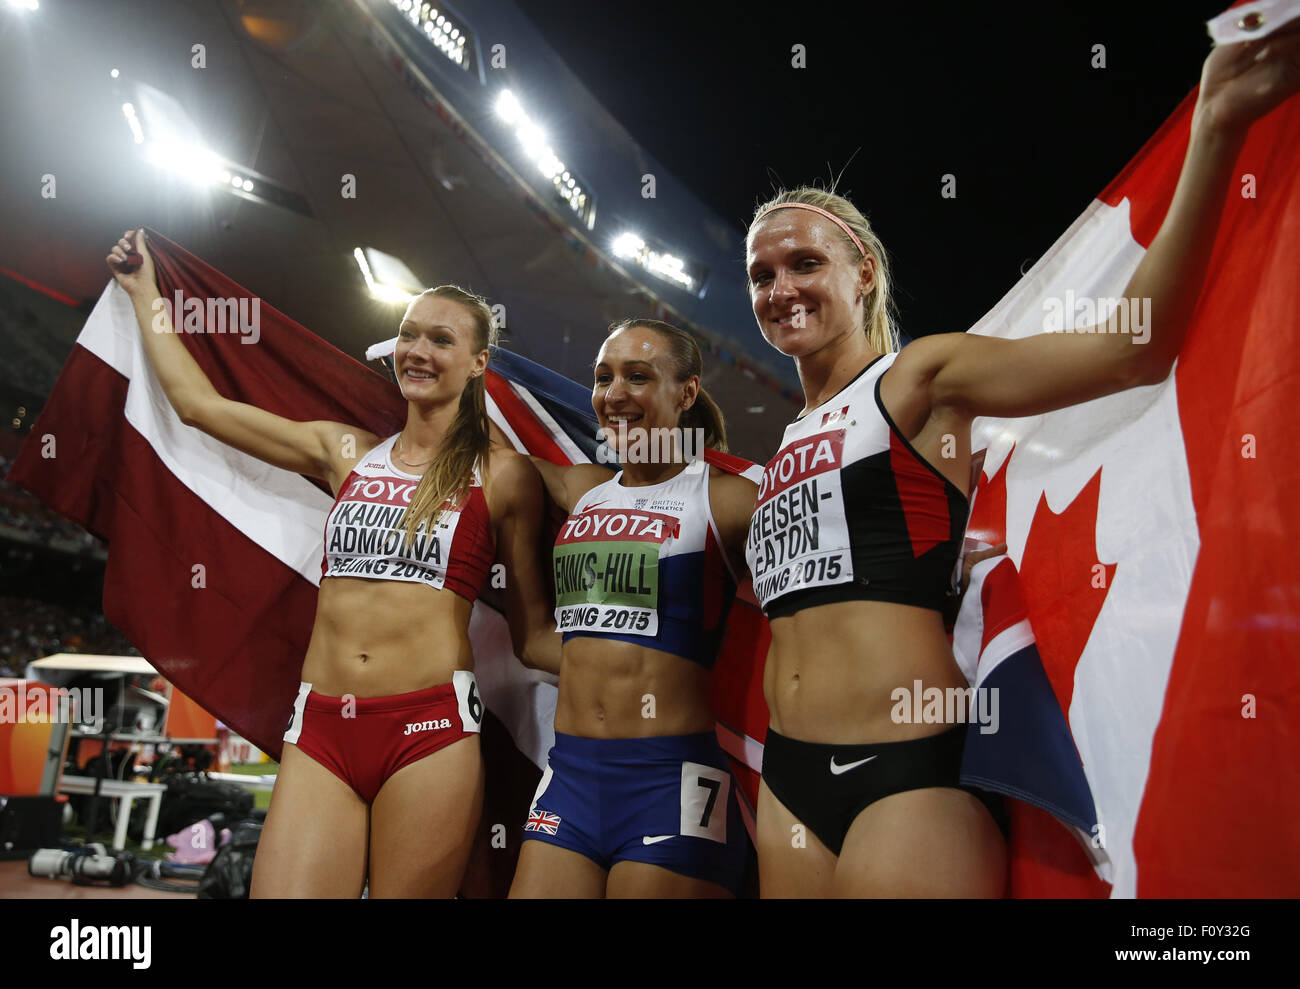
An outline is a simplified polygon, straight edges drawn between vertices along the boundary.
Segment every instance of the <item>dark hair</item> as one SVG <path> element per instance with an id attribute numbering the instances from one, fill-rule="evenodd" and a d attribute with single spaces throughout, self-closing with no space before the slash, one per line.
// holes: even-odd
<path id="1" fill-rule="evenodd" d="M 698 345 L 690 333 L 660 320 L 628 318 L 610 325 L 607 337 L 630 328 L 643 327 L 655 332 L 668 342 L 670 358 L 676 382 L 683 383 L 693 376 L 702 376 L 702 356 Z M 697 428 L 703 430 L 706 446 L 727 453 L 725 421 L 722 411 L 701 385 L 693 405 L 681 413 L 678 425 L 683 428 Z"/>

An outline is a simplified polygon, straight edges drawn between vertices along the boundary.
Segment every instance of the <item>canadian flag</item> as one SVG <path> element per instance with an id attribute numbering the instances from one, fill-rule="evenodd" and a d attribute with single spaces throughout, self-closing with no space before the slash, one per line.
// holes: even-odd
<path id="1" fill-rule="evenodd" d="M 987 451 L 967 535 L 992 544 L 1006 540 L 1047 678 L 1068 722 L 1095 806 L 1096 825 L 1083 845 L 1039 810 L 1018 803 L 1013 807 L 1012 880 L 1016 895 L 1072 895 L 1236 897 L 1295 896 L 1300 879 L 1300 581 L 1295 560 L 1300 541 L 1295 396 L 1300 393 L 1300 105 L 1294 100 L 1255 125 L 1240 158 L 1194 322 L 1170 379 L 1046 415 L 1016 420 L 976 420 L 973 449 Z M 1193 92 L 1110 186 L 972 332 L 1014 338 L 1089 322 L 1088 316 L 1119 296 L 1167 212 L 1189 137 Z M 1143 312 L 1130 312 L 1129 330 L 1140 339 Z M 976 569 L 980 578 L 998 565 L 990 560 Z M 979 622 L 978 609 L 967 608 L 962 620 Z M 972 630 L 958 621 L 957 643 Z"/>
<path id="2" fill-rule="evenodd" d="M 1290 896 L 1300 889 L 1300 744 L 1300 582 L 1293 559 L 1300 540 L 1292 396 L 1299 392 L 1300 110 L 1294 101 L 1254 126 L 1243 153 L 1193 327 L 1171 378 L 1164 382 L 1037 418 L 976 422 L 973 439 L 986 455 L 967 535 L 1009 545 L 1009 558 L 978 566 L 954 635 L 954 649 L 973 682 L 1006 691 L 999 731 L 985 736 L 972 724 L 964 773 L 1012 796 L 1012 891 L 1019 896 Z M 102 295 L 9 476 L 111 542 L 104 611 L 173 682 L 263 750 L 277 754 L 312 624 L 328 493 L 308 480 L 250 459 L 179 423 L 147 367 L 130 301 L 114 284 Z M 1187 143 L 1193 97 L 1189 97 L 1118 178 L 972 332 L 1015 337 L 1087 324 L 1123 289 L 1167 211 Z M 261 305 L 258 346 L 243 347 L 241 335 L 185 334 L 185 343 L 222 393 L 289 417 L 351 422 L 384 436 L 400 429 L 404 406 L 392 385 L 272 309 Z M 516 446 L 563 464 L 591 459 L 594 447 L 583 388 L 502 352 L 489 383 L 492 415 Z M 752 804 L 767 721 L 760 679 L 769 630 L 743 588 L 711 686 L 721 741 Z M 472 622 L 480 690 L 536 777 L 551 741 L 555 686 L 513 660 L 503 618 L 480 598 Z M 248 292 L 175 245 L 150 234 L 164 298 L 250 299 Z M 484 821 L 523 817 L 530 783 Z M 712 461 L 741 474 L 753 465 L 710 453 Z M 1128 321 L 1136 340 L 1145 315 L 1139 308 Z"/>

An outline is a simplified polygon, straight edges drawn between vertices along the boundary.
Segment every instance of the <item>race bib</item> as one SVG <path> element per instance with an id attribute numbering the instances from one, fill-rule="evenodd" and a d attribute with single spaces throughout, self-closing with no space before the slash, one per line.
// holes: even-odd
<path id="1" fill-rule="evenodd" d="M 751 570 L 755 595 L 764 607 L 774 599 L 792 591 L 844 583 L 854 579 L 849 534 L 841 483 L 841 472 L 845 432 L 840 428 L 793 441 L 781 449 L 765 468 L 747 541 L 746 556 Z"/>
<path id="2" fill-rule="evenodd" d="M 559 632 L 591 631 L 624 633 L 651 637 L 658 634 L 659 560 L 666 541 L 677 534 L 678 520 L 672 516 L 654 512 L 623 509 L 595 509 L 567 518 L 557 539 L 553 556 L 556 588 L 556 621 Z"/>
<path id="3" fill-rule="evenodd" d="M 421 523 L 408 546 L 404 530 L 405 519 L 417 482 L 380 478 L 354 478 L 342 492 L 327 521 L 326 548 L 328 567 L 323 577 L 359 576 L 426 583 L 436 588 L 444 587 L 448 552 L 459 518 L 459 512 L 440 511 L 431 528 Z"/>

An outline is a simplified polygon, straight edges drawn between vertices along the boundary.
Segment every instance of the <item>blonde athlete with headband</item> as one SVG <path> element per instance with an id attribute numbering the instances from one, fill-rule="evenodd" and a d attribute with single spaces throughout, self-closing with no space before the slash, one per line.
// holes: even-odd
<path id="1" fill-rule="evenodd" d="M 385 440 L 355 426 L 331 422 L 298 422 L 220 396 L 170 327 L 153 332 L 158 285 L 142 230 L 133 239 L 142 262 L 133 268 L 131 232 L 114 246 L 106 261 L 134 304 L 146 355 L 181 421 L 276 467 L 325 480 L 337 497 L 327 521 L 323 573 L 300 693 L 291 712 L 280 770 L 254 866 L 253 897 L 358 897 L 368 879 L 371 897 L 448 897 L 457 893 L 478 823 L 485 787 L 478 738 L 483 707 L 475 686 L 468 628 L 471 608 L 495 555 L 507 565 L 506 604 L 515 651 L 523 657 L 554 636 L 536 548 L 542 502 L 541 480 L 525 456 L 490 447 L 483 379 L 494 328 L 485 301 L 450 285 L 428 290 L 411 301 L 401 321 L 394 359 L 398 385 L 409 406 L 402 432 Z"/>
<path id="2" fill-rule="evenodd" d="M 599 465 L 562 467 L 536 460 L 553 500 L 569 513 L 555 544 L 556 622 L 564 637 L 545 665 L 560 674 L 554 746 L 528 818 L 511 897 L 724 897 L 738 891 L 748 843 L 726 758 L 717 743 L 708 686 L 735 589 L 756 490 L 754 483 L 704 463 L 703 446 L 726 450 L 722 413 L 700 386 L 701 356 L 694 339 L 675 326 L 652 320 L 626 320 L 613 326 L 595 362 L 592 407 L 623 464 L 618 475 Z"/>
<path id="3" fill-rule="evenodd" d="M 806 404 L 765 471 L 746 549 L 757 595 L 772 623 L 763 687 L 771 715 L 756 823 L 763 896 L 998 896 L 1004 894 L 1006 855 L 994 800 L 958 786 L 964 727 L 893 723 L 890 714 L 896 687 L 966 688 L 940 618 L 967 518 L 971 420 L 976 416 L 1013 417 L 1036 415 L 1166 378 L 1179 351 L 1203 282 L 1237 155 L 1250 124 L 1300 89 L 1300 26 L 1261 42 L 1219 47 L 1206 60 L 1183 171 L 1165 221 L 1127 287 L 1127 298 L 1150 298 L 1154 325 L 1149 343 L 1138 347 L 1114 326 L 1013 340 L 952 332 L 919 339 L 899 353 L 890 320 L 886 253 L 862 214 L 844 197 L 809 188 L 783 192 L 757 210 L 746 240 L 753 312 L 768 343 L 796 361 Z M 940 455 L 946 437 L 957 437 L 957 456 Z"/>

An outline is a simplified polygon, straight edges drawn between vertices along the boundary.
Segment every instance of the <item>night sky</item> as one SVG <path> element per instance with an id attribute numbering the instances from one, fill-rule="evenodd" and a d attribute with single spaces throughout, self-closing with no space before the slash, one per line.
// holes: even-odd
<path id="1" fill-rule="evenodd" d="M 870 218 L 892 257 L 902 328 L 912 336 L 967 328 L 989 309 L 1119 172 L 1195 84 L 1211 44 L 1203 24 L 1225 4 L 1192 0 L 1175 4 L 1083 3 L 781 5 L 667 2 L 617 5 L 591 0 L 519 0 L 519 4 L 581 79 L 646 149 L 740 230 L 776 179 L 789 186 L 841 174 L 839 185 Z M 791 67 L 793 44 L 806 45 L 807 68 Z M 956 176 L 956 199 L 940 196 L 944 174 Z M 1105 68 L 1092 68 L 1096 44 L 1105 45 Z"/>

